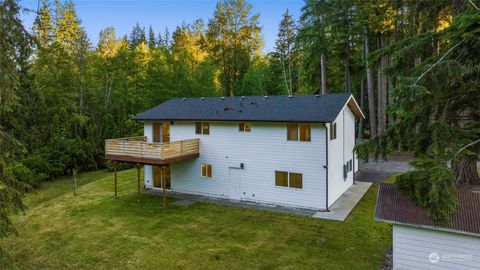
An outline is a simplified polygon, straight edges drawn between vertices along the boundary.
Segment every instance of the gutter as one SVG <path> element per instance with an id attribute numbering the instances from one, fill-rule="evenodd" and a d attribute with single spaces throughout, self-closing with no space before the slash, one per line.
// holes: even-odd
<path id="1" fill-rule="evenodd" d="M 389 224 L 394 225 L 409 227 L 418 229 L 422 229 L 429 230 L 445 232 L 458 234 L 463 235 L 478 237 L 480 236 L 480 234 L 476 233 L 458 230 L 454 229 L 450 229 L 438 226 L 425 225 L 421 224 L 415 224 L 397 221 L 396 221 L 385 219 L 375 217 L 374 220 L 380 222 L 384 222 Z"/>

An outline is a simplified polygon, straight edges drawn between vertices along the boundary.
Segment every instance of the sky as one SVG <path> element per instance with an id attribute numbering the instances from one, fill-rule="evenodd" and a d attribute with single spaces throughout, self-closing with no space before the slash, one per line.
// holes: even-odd
<path id="1" fill-rule="evenodd" d="M 99 31 L 110 26 L 114 26 L 118 37 L 129 34 L 135 24 L 138 22 L 148 30 L 149 25 L 152 25 L 155 33 L 163 32 L 167 26 L 171 34 L 177 26 L 183 23 L 190 23 L 199 18 L 204 19 L 205 23 L 211 18 L 217 2 L 216 0 L 121 0 L 117 1 L 111 0 L 78 0 L 74 2 L 77 13 L 93 45 L 97 44 Z M 299 18 L 303 4 L 303 0 L 250 0 L 249 2 L 252 6 L 253 13 L 260 13 L 260 24 L 262 27 L 262 33 L 264 37 L 264 46 L 263 51 L 268 52 L 274 49 L 278 26 L 283 13 L 288 9 L 291 14 L 297 19 Z M 22 15 L 22 19 L 26 28 L 31 30 L 35 16 L 34 12 L 27 12 Z M 23 7 L 35 11 L 37 8 L 37 0 L 21 0 L 20 2 Z"/>

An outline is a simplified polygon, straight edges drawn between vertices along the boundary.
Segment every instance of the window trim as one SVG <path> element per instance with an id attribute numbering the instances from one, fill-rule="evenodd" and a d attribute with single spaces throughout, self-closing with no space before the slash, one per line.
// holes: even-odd
<path id="1" fill-rule="evenodd" d="M 279 188 L 292 190 L 304 190 L 304 180 L 303 173 L 298 172 L 294 171 L 282 170 L 275 170 L 274 173 L 274 186 L 275 188 Z M 277 172 L 283 173 L 287 173 L 287 186 L 285 186 L 277 185 L 276 176 Z M 290 180 L 291 174 L 299 174 L 301 177 L 301 187 L 292 187 L 290 183 Z"/>
<path id="2" fill-rule="evenodd" d="M 195 122 L 195 134 L 198 135 L 210 135 L 210 123 L 208 122 Z M 205 127 L 207 127 L 207 133 L 205 133 Z M 198 133 L 198 128 L 200 131 L 200 133 Z"/>
<path id="3" fill-rule="evenodd" d="M 248 133 L 246 132 L 251 132 L 251 122 L 239 122 L 238 128 L 239 126 L 239 132 Z M 247 129 L 248 126 L 248 131 Z"/>
<path id="4" fill-rule="evenodd" d="M 287 135 L 287 141 L 306 142 L 311 142 L 312 140 L 312 127 L 310 123 L 287 123 L 287 129 L 286 127 Z M 309 133 L 308 131 L 309 136 L 309 140 L 302 140 L 301 137 L 301 127 L 308 127 Z M 296 126 L 296 139 L 290 139 L 290 129 L 293 128 Z"/>
<path id="5" fill-rule="evenodd" d="M 298 140 L 302 142 L 311 142 L 312 135 L 311 130 L 311 124 L 298 124 Z M 309 132 L 305 132 L 304 137 L 307 133 L 308 135 L 308 140 L 302 140 L 302 127 L 306 127 L 308 131 Z"/>
<path id="6" fill-rule="evenodd" d="M 346 164 L 347 164 L 347 173 L 352 172 L 353 168 L 353 162 L 351 158 L 350 160 L 348 160 Z"/>
<path id="7" fill-rule="evenodd" d="M 289 188 L 289 173 L 290 172 L 286 171 L 275 170 L 274 173 L 274 181 L 275 187 L 288 188 Z M 287 179 L 286 178 L 287 182 L 286 180 L 286 186 L 281 185 L 277 185 L 277 173 L 286 173 Z"/>
<path id="8" fill-rule="evenodd" d="M 299 141 L 299 125 L 295 123 L 288 123 L 287 126 L 287 141 Z M 296 134 L 295 139 L 291 138 L 290 137 L 290 129 L 296 129 Z"/>
<path id="9" fill-rule="evenodd" d="M 200 169 L 201 173 L 200 174 L 202 178 L 212 179 L 213 177 L 213 168 L 212 164 L 205 163 L 201 163 Z M 205 175 L 204 175 L 203 171 L 205 165 L 206 170 Z M 208 167 L 210 167 L 210 175 L 208 175 Z"/>
<path id="10" fill-rule="evenodd" d="M 337 137 L 337 124 L 338 123 L 335 122 L 331 123 L 330 132 L 330 140 L 335 140 Z"/>

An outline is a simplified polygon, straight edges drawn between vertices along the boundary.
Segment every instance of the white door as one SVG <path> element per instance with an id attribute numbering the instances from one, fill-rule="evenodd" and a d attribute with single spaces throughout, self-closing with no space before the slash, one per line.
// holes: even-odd
<path id="1" fill-rule="evenodd" d="M 241 198 L 241 190 L 240 186 L 241 180 L 241 169 L 233 168 L 229 168 L 229 175 L 230 195 L 230 199 L 236 200 L 240 200 Z"/>

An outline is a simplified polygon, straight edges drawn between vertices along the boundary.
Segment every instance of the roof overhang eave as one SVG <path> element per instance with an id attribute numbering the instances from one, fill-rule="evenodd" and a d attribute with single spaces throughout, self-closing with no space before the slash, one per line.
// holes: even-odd
<path id="1" fill-rule="evenodd" d="M 397 221 L 379 218 L 375 216 L 375 221 L 384 222 L 394 225 L 398 225 L 411 227 L 423 229 L 427 229 L 446 232 L 459 234 L 472 236 L 479 237 L 480 237 L 480 234 L 478 233 L 469 232 L 465 231 L 450 229 L 442 227 L 420 224 L 415 224 Z"/>

